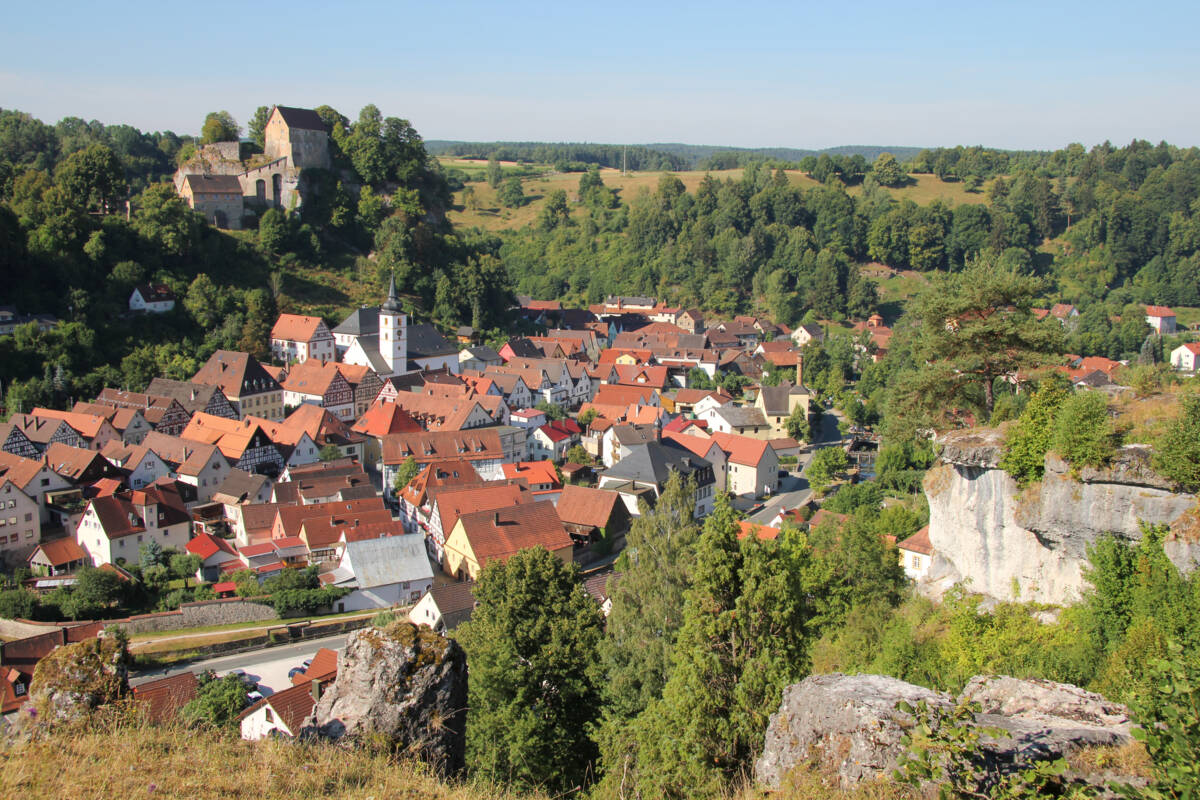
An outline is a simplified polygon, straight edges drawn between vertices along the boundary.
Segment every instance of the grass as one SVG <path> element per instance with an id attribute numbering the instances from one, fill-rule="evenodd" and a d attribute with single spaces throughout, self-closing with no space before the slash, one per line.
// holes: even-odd
<path id="1" fill-rule="evenodd" d="M 455 197 L 456 209 L 448 215 L 455 225 L 476 226 L 491 230 L 520 229 L 536 221 L 545 197 L 552 191 L 558 189 L 566 191 L 569 201 L 576 202 L 580 173 L 549 173 L 523 179 L 523 185 L 527 200 L 524 206 L 516 209 L 506 209 L 500 206 L 496 191 L 485 183 L 472 183 L 479 208 L 472 211 L 463 207 L 461 193 Z M 912 185 L 889 191 L 898 199 L 908 199 L 924 206 L 936 198 L 951 204 L 981 204 L 987 201 L 986 190 L 975 193 L 966 192 L 962 183 L 944 183 L 932 175 L 916 175 Z M 655 191 L 663 172 L 639 172 L 623 175 L 617 169 L 601 169 L 600 173 L 605 185 L 616 190 L 624 201 L 630 202 L 640 190 Z M 674 173 L 689 191 L 695 191 L 706 173 L 718 180 L 741 180 L 743 169 L 708 171 L 687 171 Z M 815 187 L 820 184 L 801 171 L 787 171 L 791 185 L 804 189 Z M 851 186 L 846 190 L 852 197 L 862 193 L 862 186 Z M 586 212 L 577 207 L 572 213 L 580 217 Z M 442 160 L 449 166 L 462 160 Z"/>
<path id="2" fill-rule="evenodd" d="M 87 732 L 54 733 L 0 749 L 0 797 L 119 798 L 126 800 L 147 800 L 151 798 L 221 798 L 225 800 L 286 800 L 321 797 L 330 800 L 364 800 L 368 798 L 426 798 L 433 800 L 506 800 L 517 796 L 495 787 L 440 781 L 420 765 L 367 751 L 340 748 L 323 742 L 301 743 L 271 738 L 249 743 L 229 733 L 128 723 L 108 724 Z M 545 795 L 529 795 L 531 800 Z"/>

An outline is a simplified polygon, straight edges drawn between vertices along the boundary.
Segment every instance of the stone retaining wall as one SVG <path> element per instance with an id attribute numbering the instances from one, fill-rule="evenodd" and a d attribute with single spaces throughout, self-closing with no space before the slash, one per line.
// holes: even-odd
<path id="1" fill-rule="evenodd" d="M 111 624 L 117 624 L 129 633 L 155 632 L 247 622 L 276 620 L 278 616 L 271 606 L 238 598 L 224 599 L 186 603 L 175 611 L 135 616 L 122 620 L 113 620 Z"/>

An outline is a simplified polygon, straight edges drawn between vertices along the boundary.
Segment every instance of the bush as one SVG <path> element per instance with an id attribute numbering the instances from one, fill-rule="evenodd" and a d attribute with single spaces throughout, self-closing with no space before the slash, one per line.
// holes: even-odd
<path id="1" fill-rule="evenodd" d="M 1075 394 L 1066 399 L 1056 418 L 1051 447 L 1077 470 L 1083 466 L 1101 467 L 1110 460 L 1115 448 L 1116 436 L 1112 420 L 1108 413 L 1106 396 L 1097 392 L 1088 391 Z"/>
<path id="2" fill-rule="evenodd" d="M 1044 382 L 1032 396 L 1015 424 L 1008 431 L 1005 442 L 1005 450 L 999 464 L 1021 487 L 1041 480 L 1044 470 L 1044 458 L 1050 448 L 1055 428 L 1055 421 L 1063 404 L 1070 395 L 1069 386 L 1065 380 L 1053 378 Z"/>
<path id="3" fill-rule="evenodd" d="M 1152 462 L 1155 469 L 1176 484 L 1183 490 L 1191 492 L 1200 491 L 1200 395 L 1193 394 L 1181 398 L 1181 411 L 1178 417 L 1155 443 L 1156 447 Z"/>
<path id="4" fill-rule="evenodd" d="M 213 672 L 199 674 L 199 684 L 196 696 L 181 709 L 180 716 L 188 724 L 200 726 L 222 727 L 231 724 L 247 704 L 247 686 L 240 675 L 229 674 L 218 679 Z"/>
<path id="5" fill-rule="evenodd" d="M 878 484 L 874 482 L 866 482 L 856 485 L 844 486 L 830 498 L 823 503 L 823 508 L 834 513 L 849 514 L 859 508 L 866 508 L 877 512 L 882 504 L 883 494 Z"/>
<path id="6" fill-rule="evenodd" d="M 11 619 L 33 619 L 38 605 L 38 598 L 32 591 L 22 588 L 0 591 L 0 618 Z"/>
<path id="7" fill-rule="evenodd" d="M 272 594 L 269 601 L 281 619 L 291 616 L 313 615 L 325 608 L 331 607 L 337 599 L 346 595 L 351 590 L 341 587 L 327 587 L 319 589 L 286 589 L 278 591 Z"/>

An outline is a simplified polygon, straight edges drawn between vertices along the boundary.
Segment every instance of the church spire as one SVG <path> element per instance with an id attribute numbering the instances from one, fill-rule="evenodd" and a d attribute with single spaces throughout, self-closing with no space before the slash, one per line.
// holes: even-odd
<path id="1" fill-rule="evenodd" d="M 388 297 L 382 308 L 386 311 L 396 312 L 400 312 L 402 309 L 397 295 L 395 282 L 394 271 L 391 276 Z"/>

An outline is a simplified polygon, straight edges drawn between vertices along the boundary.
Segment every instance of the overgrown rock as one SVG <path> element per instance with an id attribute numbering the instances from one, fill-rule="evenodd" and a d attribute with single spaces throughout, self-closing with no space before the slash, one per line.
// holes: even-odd
<path id="1" fill-rule="evenodd" d="M 902 751 L 901 740 L 912 718 L 895 707 L 901 700 L 914 706 L 923 699 L 931 706 L 951 707 L 952 699 L 949 695 L 910 684 L 892 677 L 876 675 L 847 675 L 836 673 L 810 677 L 785 689 L 781 706 L 770 718 L 762 754 L 755 764 L 755 779 L 766 788 L 778 789 L 789 772 L 798 765 L 807 764 L 826 774 L 836 774 L 844 787 L 894 771 Z"/>
<path id="2" fill-rule="evenodd" d="M 32 678 L 31 704 L 42 723 L 52 724 L 73 722 L 81 719 L 98 707 L 116 702 L 128 694 L 128 652 L 124 641 L 114 637 L 103 637 L 65 645 L 54 650 L 38 662 Z"/>
<path id="3" fill-rule="evenodd" d="M 352 633 L 340 658 L 337 678 L 315 706 L 315 731 L 326 738 L 385 749 L 419 758 L 444 776 L 456 775 L 464 769 L 467 695 L 467 666 L 465 653 L 455 641 L 440 636 L 427 627 L 399 621 L 384 629 L 370 628 Z"/>
<path id="4" fill-rule="evenodd" d="M 1133 742 L 1128 709 L 1075 686 L 1042 680 L 1024 680 L 1003 676 L 975 676 L 957 699 L 886 676 L 829 674 L 809 678 L 785 689 L 780 710 L 770 718 L 762 756 L 755 765 L 755 779 L 766 788 L 779 788 L 788 772 L 800 765 L 809 765 L 826 774 L 837 776 L 843 788 L 892 773 L 904 751 L 901 740 L 912 718 L 894 708 L 902 700 L 914 705 L 919 701 L 949 709 L 955 702 L 978 702 L 981 710 L 974 718 L 977 725 L 1000 730 L 1002 734 L 982 736 L 982 757 L 1000 772 L 1024 768 L 1038 761 L 1052 759 L 1091 747 L 1119 747 Z"/>

